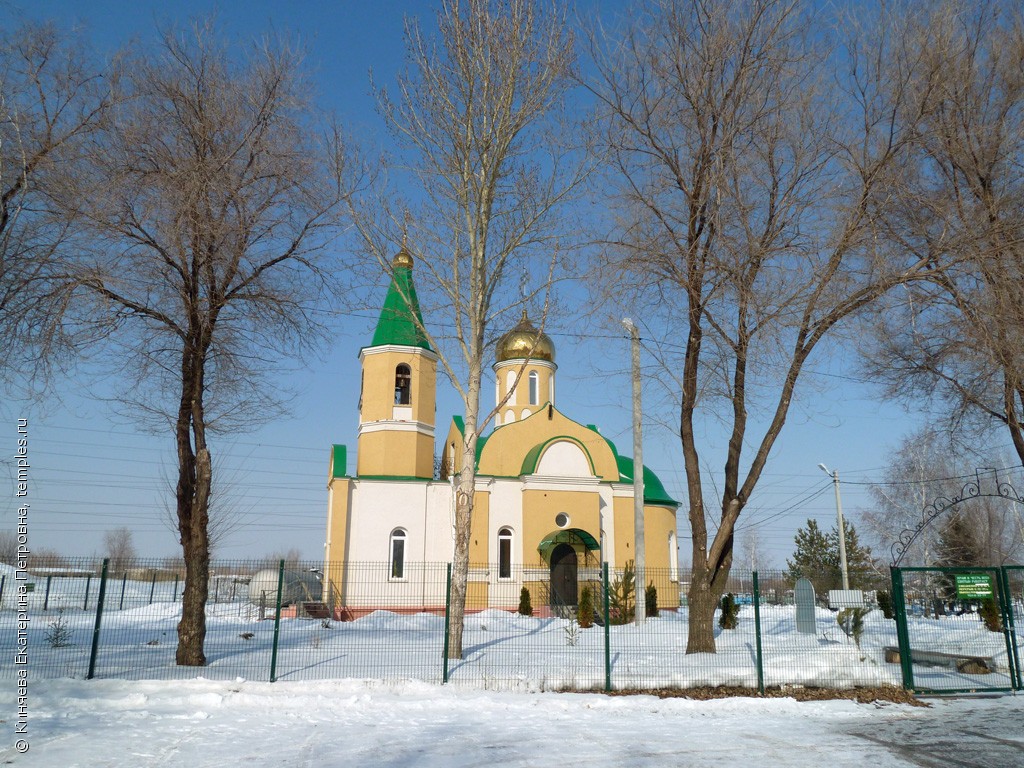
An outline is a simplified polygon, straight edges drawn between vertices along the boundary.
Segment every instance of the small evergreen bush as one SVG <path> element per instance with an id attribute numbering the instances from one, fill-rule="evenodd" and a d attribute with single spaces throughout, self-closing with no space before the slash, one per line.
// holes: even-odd
<path id="1" fill-rule="evenodd" d="M 979 609 L 979 614 L 987 629 L 993 632 L 1001 632 L 1003 629 L 1000 613 L 994 599 L 990 597 L 983 600 Z"/>
<path id="2" fill-rule="evenodd" d="M 521 590 L 518 611 L 519 614 L 525 616 L 533 616 L 533 612 L 530 593 L 527 587 L 523 586 Z"/>
<path id="3" fill-rule="evenodd" d="M 657 593 L 656 587 L 652 582 L 646 587 L 645 594 L 645 606 L 646 616 L 652 618 L 658 616 Z"/>
<path id="4" fill-rule="evenodd" d="M 729 593 L 722 597 L 720 608 L 719 626 L 725 630 L 731 630 L 736 628 L 738 624 L 739 605 L 737 604 L 733 593 Z"/>
<path id="5" fill-rule="evenodd" d="M 625 564 L 621 576 L 617 576 L 615 580 L 609 587 L 609 623 L 613 625 L 622 625 L 633 621 L 635 614 L 636 589 L 634 564 L 631 559 Z"/>
<path id="6" fill-rule="evenodd" d="M 48 627 L 45 633 L 45 637 L 51 648 L 60 648 L 70 646 L 72 633 L 67 624 L 64 614 L 64 609 L 60 608 L 55 618 L 48 623 Z"/>
<path id="7" fill-rule="evenodd" d="M 837 623 L 847 636 L 852 638 L 859 649 L 864 629 L 864 619 L 868 612 L 868 609 L 861 607 L 851 607 L 840 610 L 837 616 Z"/>
<path id="8" fill-rule="evenodd" d="M 595 609 L 594 606 L 593 591 L 590 586 L 584 586 L 581 590 L 579 603 L 577 611 L 577 621 L 580 628 L 589 628 L 593 626 Z"/>
<path id="9" fill-rule="evenodd" d="M 886 619 L 894 619 L 894 611 L 892 598 L 889 592 L 884 590 L 877 591 L 877 599 L 878 605 L 883 614 Z"/>

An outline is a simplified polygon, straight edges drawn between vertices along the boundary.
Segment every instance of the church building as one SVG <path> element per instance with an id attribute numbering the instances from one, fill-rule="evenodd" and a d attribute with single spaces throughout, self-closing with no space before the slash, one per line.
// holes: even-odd
<path id="1" fill-rule="evenodd" d="M 505 401 L 490 433 L 479 436 L 476 457 L 477 476 L 471 531 L 467 609 L 517 608 L 522 586 L 529 588 L 536 614 L 562 613 L 577 606 L 581 585 L 599 582 L 603 561 L 614 571 L 634 560 L 633 459 L 624 455 L 592 425 L 577 422 L 560 410 L 556 400 L 556 356 L 553 341 L 534 327 L 525 312 L 518 324 L 498 339 L 493 366 L 495 403 Z M 444 609 L 444 565 L 453 559 L 455 519 L 453 468 L 461 466 L 463 419 L 453 416 L 440 446 L 436 445 L 437 356 L 421 330 L 422 321 L 413 281 L 413 259 L 403 250 L 393 260 L 393 276 L 372 341 L 359 352 L 362 378 L 354 475 L 347 474 L 348 447 L 333 445 L 329 467 L 327 533 L 325 548 L 324 597 L 338 618 L 352 618 L 380 608 L 405 611 Z M 643 469 L 646 581 L 656 583 L 660 608 L 678 607 L 676 503 L 652 471 Z M 567 413 L 585 411 L 585 403 L 566 403 Z M 482 401 L 480 410 L 486 414 L 492 406 Z"/>

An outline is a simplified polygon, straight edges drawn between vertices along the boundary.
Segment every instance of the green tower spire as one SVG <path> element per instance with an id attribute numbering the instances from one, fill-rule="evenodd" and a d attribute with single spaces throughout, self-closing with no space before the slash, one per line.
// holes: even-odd
<path id="1" fill-rule="evenodd" d="M 428 341 L 422 330 L 423 321 L 412 277 L 413 258 L 403 249 L 394 257 L 392 278 L 372 341 L 371 346 L 397 345 L 418 347 L 432 351 Z"/>

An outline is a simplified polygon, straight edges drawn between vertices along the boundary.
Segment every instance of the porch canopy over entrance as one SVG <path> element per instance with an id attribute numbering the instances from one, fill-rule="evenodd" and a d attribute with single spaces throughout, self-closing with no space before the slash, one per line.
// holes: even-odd
<path id="1" fill-rule="evenodd" d="M 538 550 L 545 561 L 550 563 L 550 556 L 553 549 L 560 544 L 581 545 L 592 551 L 600 550 L 600 543 L 589 533 L 583 529 L 571 528 L 550 533 L 542 539 L 538 546 Z"/>

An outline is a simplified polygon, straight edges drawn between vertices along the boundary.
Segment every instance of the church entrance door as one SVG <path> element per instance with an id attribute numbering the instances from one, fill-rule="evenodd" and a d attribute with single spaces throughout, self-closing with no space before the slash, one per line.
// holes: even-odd
<path id="1" fill-rule="evenodd" d="M 578 605 L 578 587 L 577 578 L 578 564 L 577 555 L 572 546 L 563 543 L 558 545 L 552 550 L 550 560 L 551 606 L 556 615 L 562 615 L 567 607 Z"/>

